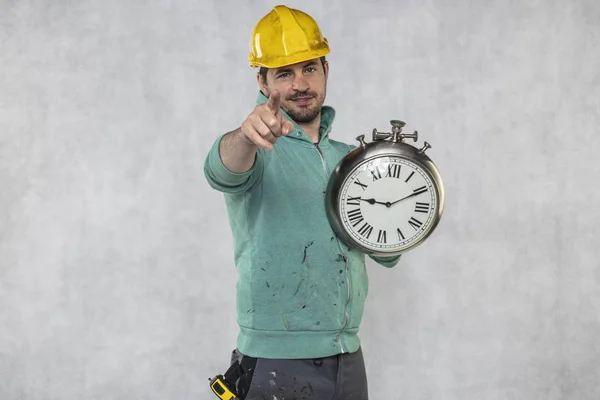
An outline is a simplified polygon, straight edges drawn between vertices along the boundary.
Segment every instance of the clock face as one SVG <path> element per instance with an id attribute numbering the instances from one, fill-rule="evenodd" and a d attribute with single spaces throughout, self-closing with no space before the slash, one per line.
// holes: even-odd
<path id="1" fill-rule="evenodd" d="M 430 175 L 417 164 L 397 156 L 382 156 L 359 165 L 344 181 L 340 190 L 338 208 L 342 225 L 349 236 L 369 250 L 384 253 L 402 251 L 417 244 L 429 233 L 431 227 L 435 224 L 438 207 L 438 199 L 436 189 Z"/>

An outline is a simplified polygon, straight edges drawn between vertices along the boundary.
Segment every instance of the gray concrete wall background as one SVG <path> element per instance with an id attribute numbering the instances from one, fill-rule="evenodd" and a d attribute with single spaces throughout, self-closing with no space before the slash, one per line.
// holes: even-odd
<path id="1" fill-rule="evenodd" d="M 211 399 L 207 378 L 225 369 L 236 335 L 231 237 L 222 197 L 207 186 L 202 171 L 204 156 L 218 134 L 237 127 L 253 106 L 257 92 L 253 70 L 246 63 L 250 29 L 275 3 L 260 1 L 49 2 L 3 0 L 0 15 L 0 399 Z M 600 294 L 598 161 L 600 116 L 600 6 L 594 0 L 509 2 L 456 0 L 448 1 L 288 2 L 316 17 L 332 47 L 328 102 L 338 110 L 333 136 L 351 143 L 358 134 L 389 128 L 389 119 L 403 119 L 434 147 L 428 152 L 440 169 L 447 189 L 446 210 L 441 224 L 429 242 L 405 256 L 397 269 L 387 270 L 369 263 L 370 289 L 362 332 L 372 398 L 402 399 L 597 399 L 600 394 Z"/>

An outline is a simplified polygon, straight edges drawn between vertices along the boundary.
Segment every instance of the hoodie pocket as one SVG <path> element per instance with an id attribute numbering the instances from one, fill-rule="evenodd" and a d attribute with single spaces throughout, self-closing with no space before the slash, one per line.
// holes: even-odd
<path id="1" fill-rule="evenodd" d="M 316 257 L 312 258 L 310 248 L 307 248 L 306 256 L 303 261 L 302 266 L 303 279 L 294 290 L 292 298 L 282 315 L 284 327 L 289 331 L 316 331 L 339 330 L 344 320 L 343 310 L 344 306 L 342 293 L 347 293 L 346 281 L 344 272 L 344 264 L 334 257 Z M 322 260 L 332 258 L 331 262 L 314 262 L 311 260 Z"/>

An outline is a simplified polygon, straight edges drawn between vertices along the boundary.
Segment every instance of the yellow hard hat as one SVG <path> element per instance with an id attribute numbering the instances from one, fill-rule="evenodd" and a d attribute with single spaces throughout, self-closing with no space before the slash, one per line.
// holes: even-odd
<path id="1" fill-rule="evenodd" d="M 327 39 L 323 37 L 320 28 L 311 16 L 301 11 L 289 8 L 283 5 L 278 5 L 258 22 L 252 32 L 250 46 L 249 65 L 254 68 L 261 66 L 269 68 L 276 68 L 324 56 L 330 52 Z"/>

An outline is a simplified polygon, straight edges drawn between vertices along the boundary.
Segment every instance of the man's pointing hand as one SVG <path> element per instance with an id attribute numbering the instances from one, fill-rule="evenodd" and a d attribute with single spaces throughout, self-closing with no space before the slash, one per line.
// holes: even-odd
<path id="1" fill-rule="evenodd" d="M 267 150 L 273 150 L 273 145 L 280 136 L 286 135 L 294 129 L 294 124 L 285 118 L 281 112 L 280 106 L 281 102 L 281 93 L 276 89 L 272 91 L 266 103 L 256 106 L 253 111 L 243 123 L 242 122 L 240 133 L 247 142 Z"/>

